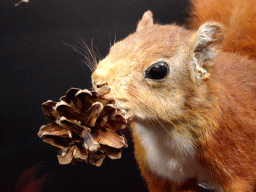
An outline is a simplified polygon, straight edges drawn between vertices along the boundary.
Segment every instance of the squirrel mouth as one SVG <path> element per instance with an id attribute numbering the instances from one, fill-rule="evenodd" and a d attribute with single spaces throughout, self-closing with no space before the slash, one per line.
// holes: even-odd
<path id="1" fill-rule="evenodd" d="M 119 105 L 121 104 L 115 104 L 115 107 L 119 108 L 124 114 L 125 118 L 127 118 L 128 120 L 129 116 L 129 112 L 130 110 L 121 106 Z"/>
<path id="2" fill-rule="evenodd" d="M 124 98 L 117 98 L 109 96 L 109 94 L 111 90 L 111 88 L 107 86 L 104 86 L 99 89 L 98 90 L 98 95 L 100 95 L 100 97 L 106 98 L 111 100 L 115 100 L 114 106 L 121 110 L 124 114 L 124 117 L 129 120 L 133 117 L 131 115 L 130 113 L 130 109 L 127 107 L 126 106 L 128 102 L 128 100 Z"/>
<path id="3" fill-rule="evenodd" d="M 132 118 L 132 117 L 129 112 L 131 110 L 125 109 L 119 109 L 124 113 L 124 117 L 130 121 Z"/>
<path id="4" fill-rule="evenodd" d="M 127 104 L 124 104 L 128 101 L 126 100 L 116 99 L 116 103 L 114 104 L 116 108 L 120 109 L 124 114 L 124 117 L 129 120 L 133 119 L 132 118 L 132 116 L 130 112 L 131 112 L 129 108 L 125 106 Z"/>

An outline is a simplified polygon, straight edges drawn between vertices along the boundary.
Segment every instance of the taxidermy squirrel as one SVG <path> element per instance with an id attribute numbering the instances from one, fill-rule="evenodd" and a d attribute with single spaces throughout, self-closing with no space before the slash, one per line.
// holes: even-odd
<path id="1" fill-rule="evenodd" d="M 146 11 L 139 22 L 135 33 L 114 44 L 106 58 L 100 61 L 92 76 L 92 82 L 95 89 L 104 86 L 108 86 L 112 89 L 106 97 L 116 99 L 116 107 L 124 110 L 131 121 L 131 126 L 134 140 L 135 156 L 143 177 L 147 184 L 150 191 L 185 191 L 189 192 L 199 191 L 203 188 L 215 191 L 238 192 L 251 192 L 256 191 L 256 55 L 256 0 L 192 0 L 191 30 L 175 25 L 166 25 L 154 24 L 152 12 Z"/>

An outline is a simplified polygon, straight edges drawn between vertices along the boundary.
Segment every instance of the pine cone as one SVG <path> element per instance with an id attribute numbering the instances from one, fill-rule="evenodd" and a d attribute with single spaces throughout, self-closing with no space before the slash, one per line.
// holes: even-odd
<path id="1" fill-rule="evenodd" d="M 127 126 L 127 120 L 124 116 L 124 114 L 121 110 L 114 107 L 113 105 L 115 101 L 106 99 L 103 97 L 111 90 L 107 87 L 103 87 L 95 91 L 82 90 L 77 88 L 72 88 L 67 92 L 65 96 L 61 97 L 59 102 L 54 102 L 50 100 L 42 104 L 42 109 L 45 116 L 55 122 L 41 126 L 38 135 L 43 141 L 59 148 L 60 148 L 59 152 L 57 156 L 60 164 L 66 164 L 71 163 L 75 164 L 79 162 L 86 162 L 100 167 L 106 155 L 107 156 L 112 159 L 119 159 L 121 156 L 121 152 L 122 148 L 127 147 L 127 142 L 125 137 L 119 132 Z"/>

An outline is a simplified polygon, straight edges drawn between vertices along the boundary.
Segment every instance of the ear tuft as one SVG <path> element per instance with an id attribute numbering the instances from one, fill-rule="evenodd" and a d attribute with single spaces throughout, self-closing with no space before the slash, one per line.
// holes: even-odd
<path id="1" fill-rule="evenodd" d="M 208 70 L 214 63 L 215 58 L 216 58 L 222 49 L 223 44 L 224 40 L 224 28 L 221 24 L 214 22 L 207 22 L 200 27 L 197 32 L 193 35 L 191 39 L 192 45 L 193 69 L 194 69 L 193 76 L 196 77 L 197 81 L 200 79 L 207 79 L 209 76 Z"/>
<path id="2" fill-rule="evenodd" d="M 139 22 L 137 26 L 136 32 L 137 31 L 138 31 L 144 28 L 151 27 L 153 24 L 153 15 L 151 11 L 148 11 L 144 13 L 142 18 Z"/>

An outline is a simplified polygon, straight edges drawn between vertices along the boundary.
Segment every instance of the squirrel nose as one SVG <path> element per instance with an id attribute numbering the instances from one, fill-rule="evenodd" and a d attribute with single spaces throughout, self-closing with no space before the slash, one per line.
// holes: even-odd
<path id="1" fill-rule="evenodd" d="M 96 86 L 98 88 L 109 85 L 106 83 L 97 83 Z"/>

